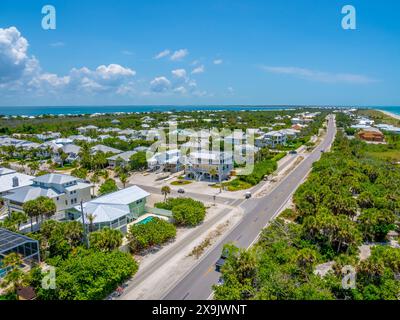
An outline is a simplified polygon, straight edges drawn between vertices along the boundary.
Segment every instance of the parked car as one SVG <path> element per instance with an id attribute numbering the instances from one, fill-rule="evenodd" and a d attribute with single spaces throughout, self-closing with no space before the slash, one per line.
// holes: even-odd
<path id="1" fill-rule="evenodd" d="M 252 196 L 250 192 L 246 192 L 245 194 L 245 198 L 248 199 L 252 197 L 250 196 Z"/>
<path id="2" fill-rule="evenodd" d="M 296 150 L 293 150 L 289 151 L 289 154 L 297 154 L 297 151 Z"/>
<path id="3" fill-rule="evenodd" d="M 220 286 L 224 284 L 224 281 L 222 277 L 221 276 L 218 280 L 218 281 L 217 285 Z"/>

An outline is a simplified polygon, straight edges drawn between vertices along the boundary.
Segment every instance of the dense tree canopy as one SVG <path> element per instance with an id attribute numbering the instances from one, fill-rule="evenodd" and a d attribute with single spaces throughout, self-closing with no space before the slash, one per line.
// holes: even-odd
<path id="1" fill-rule="evenodd" d="M 332 152 L 324 153 L 320 161 L 315 163 L 307 181 L 299 187 L 294 196 L 295 209 L 284 212 L 283 216 L 288 220 L 277 219 L 264 229 L 257 244 L 249 250 L 240 250 L 234 247 L 230 248 L 226 264 L 222 268 L 223 285 L 214 287 L 216 299 L 374 299 L 398 300 L 400 294 L 400 249 L 379 244 L 386 241 L 389 231 L 396 230 L 399 223 L 400 204 L 400 170 L 394 165 L 378 156 L 376 145 L 369 145 L 357 139 L 348 140 L 340 130 L 334 144 Z M 348 265 L 355 267 L 357 274 L 356 288 L 346 290 L 342 285 L 342 268 Z M 359 245 L 371 242 L 377 242 L 369 257 L 361 259 L 359 253 Z M 324 277 L 314 274 L 316 265 L 333 261 L 333 268 Z M 352 122 L 344 116 L 339 116 L 340 124 L 344 129 Z"/>

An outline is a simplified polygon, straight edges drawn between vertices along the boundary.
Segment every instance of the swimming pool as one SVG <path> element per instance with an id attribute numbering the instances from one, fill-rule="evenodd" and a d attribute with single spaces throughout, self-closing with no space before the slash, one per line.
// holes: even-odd
<path id="1" fill-rule="evenodd" d="M 146 224 L 151 221 L 152 221 L 154 217 L 150 216 L 142 220 L 137 223 L 138 225 L 141 224 Z"/>

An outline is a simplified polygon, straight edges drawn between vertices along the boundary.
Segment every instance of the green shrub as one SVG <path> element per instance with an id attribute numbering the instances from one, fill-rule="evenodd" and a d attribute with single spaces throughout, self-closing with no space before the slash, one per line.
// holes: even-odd
<path id="1" fill-rule="evenodd" d="M 157 218 L 153 218 L 152 220 L 144 224 L 135 224 L 130 227 L 128 235 L 129 243 L 130 248 L 132 252 L 137 253 L 143 250 L 153 246 L 162 244 L 166 242 L 171 239 L 175 238 L 176 234 L 176 229 L 174 225 L 164 220 Z"/>

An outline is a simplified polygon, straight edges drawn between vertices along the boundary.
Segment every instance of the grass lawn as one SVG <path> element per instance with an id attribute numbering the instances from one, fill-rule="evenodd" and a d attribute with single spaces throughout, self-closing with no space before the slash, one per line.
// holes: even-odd
<path id="1" fill-rule="evenodd" d="M 76 168 L 70 165 L 67 164 L 62 167 L 58 166 L 54 168 L 55 170 L 60 171 L 75 169 Z"/>
<path id="2" fill-rule="evenodd" d="M 187 185 L 192 183 L 192 181 L 184 180 L 179 180 L 171 182 L 171 185 L 178 186 L 183 185 Z"/>
<path id="3" fill-rule="evenodd" d="M 237 178 L 228 182 L 222 183 L 222 184 L 224 188 L 226 187 L 228 191 L 238 191 L 248 189 L 252 187 L 252 185 Z M 215 188 L 220 188 L 220 184 L 216 184 L 211 187 Z"/>
<path id="4" fill-rule="evenodd" d="M 386 161 L 393 162 L 391 161 L 396 161 L 396 162 L 400 161 L 400 151 L 384 151 L 382 152 L 368 152 L 366 153 L 368 157 L 371 157 L 379 159 Z"/>

